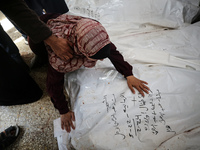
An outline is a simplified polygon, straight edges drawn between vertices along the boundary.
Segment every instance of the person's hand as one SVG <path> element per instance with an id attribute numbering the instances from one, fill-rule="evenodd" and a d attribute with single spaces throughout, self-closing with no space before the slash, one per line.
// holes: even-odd
<path id="1" fill-rule="evenodd" d="M 133 76 L 127 76 L 129 77 L 125 77 L 127 78 L 127 82 L 128 86 L 132 92 L 134 94 L 135 94 L 135 90 L 132 88 L 135 87 L 137 89 L 140 94 L 144 97 L 144 92 L 148 94 L 149 92 L 147 91 L 151 90 L 144 84 L 149 84 L 147 82 L 140 80 Z"/>
<path id="2" fill-rule="evenodd" d="M 61 38 L 57 38 L 56 36 L 52 35 L 50 37 L 43 41 L 48 45 L 49 45 L 54 52 L 57 56 L 64 60 L 67 60 L 73 57 L 73 51 L 71 47 L 72 47 L 72 44 L 65 39 Z"/>
<path id="3" fill-rule="evenodd" d="M 75 130 L 75 127 L 72 121 L 76 121 L 75 120 L 74 112 L 70 111 L 69 112 L 65 114 L 61 114 L 61 127 L 64 131 L 64 128 L 67 132 L 71 132 L 71 126 L 73 130 L 74 128 Z"/>

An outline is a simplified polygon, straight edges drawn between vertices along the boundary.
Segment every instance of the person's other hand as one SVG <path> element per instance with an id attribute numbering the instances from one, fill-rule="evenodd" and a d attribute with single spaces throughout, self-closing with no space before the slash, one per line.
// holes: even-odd
<path id="1" fill-rule="evenodd" d="M 65 39 L 61 38 L 57 38 L 56 36 L 52 35 L 50 37 L 43 41 L 48 45 L 49 45 L 54 52 L 57 56 L 64 60 L 67 60 L 73 57 L 73 55 L 72 44 Z"/>
<path id="2" fill-rule="evenodd" d="M 148 94 L 149 92 L 148 91 L 150 90 L 149 87 L 148 87 L 144 84 L 149 84 L 147 82 L 140 80 L 133 76 L 127 76 L 129 77 L 125 77 L 127 78 L 127 82 L 128 86 L 132 92 L 134 94 L 135 94 L 135 90 L 132 88 L 135 87 L 137 89 L 140 94 L 144 97 L 144 92 Z"/>
<path id="3" fill-rule="evenodd" d="M 67 132 L 71 132 L 71 126 L 73 130 L 74 128 L 75 130 L 75 127 L 72 121 L 76 121 L 75 120 L 74 112 L 70 111 L 69 112 L 65 114 L 61 114 L 61 127 L 64 131 L 64 128 Z"/>

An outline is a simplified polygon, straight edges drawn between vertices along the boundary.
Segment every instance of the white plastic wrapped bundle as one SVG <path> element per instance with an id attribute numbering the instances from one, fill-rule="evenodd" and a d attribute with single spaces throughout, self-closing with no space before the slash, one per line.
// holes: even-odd
<path id="1" fill-rule="evenodd" d="M 59 150 L 64 150 L 74 148 L 78 150 L 98 149 L 105 150 L 109 149 L 120 150 L 143 150 L 156 149 L 160 150 L 171 149 L 182 150 L 191 149 L 198 150 L 200 146 L 200 114 L 199 110 L 200 106 L 200 42 L 199 44 L 200 22 L 190 25 L 191 20 L 196 15 L 199 10 L 199 0 L 153 0 L 149 1 L 137 0 L 91 0 L 87 1 L 77 0 L 66 0 L 72 14 L 94 18 L 100 21 L 106 28 L 112 41 L 128 62 L 134 66 L 133 72 L 136 77 L 149 83 L 151 91 L 143 99 L 139 93 L 132 94 L 127 85 L 126 81 L 114 68 L 108 59 L 98 62 L 95 68 L 90 69 L 82 68 L 72 73 L 66 75 L 66 89 L 70 96 L 72 109 L 75 113 L 76 121 L 76 129 L 69 134 L 60 129 L 60 119 L 54 120 L 54 133 L 58 140 Z M 181 28 L 174 30 L 169 29 L 181 27 Z"/>
<path id="2" fill-rule="evenodd" d="M 72 12 L 79 15 L 88 17 L 93 18 L 98 20 L 102 23 L 114 23 L 129 22 L 141 24 L 145 24 L 147 23 L 167 27 L 176 28 L 184 25 L 184 23 L 191 23 L 192 20 L 196 15 L 199 10 L 199 0 L 153 0 L 149 1 L 145 0 L 89 0 L 85 1 L 81 0 L 66 0 L 67 5 L 69 6 L 70 12 Z"/>
<path id="3" fill-rule="evenodd" d="M 199 46 L 200 46 L 199 42 L 200 34 L 199 36 L 200 30 L 200 22 L 187 26 L 177 30 L 166 30 L 165 28 L 153 27 L 152 28 L 148 26 L 144 28 L 139 33 L 129 30 L 123 34 L 118 34 L 119 33 L 112 29 L 112 32 L 109 27 L 107 30 L 111 35 L 111 41 L 116 45 L 118 49 L 123 55 L 126 60 L 133 65 L 137 63 L 148 64 L 149 66 L 160 65 L 164 65 L 188 69 L 200 70 L 200 53 Z M 105 61 L 97 63 L 97 68 L 113 67 L 109 62 L 109 60 L 105 60 Z M 115 31 L 117 34 L 114 36 Z"/>
<path id="4" fill-rule="evenodd" d="M 118 73 L 114 70 L 106 69 L 81 69 L 69 75 L 67 79 L 68 83 L 67 87 L 73 104 L 72 106 L 76 116 L 76 129 L 69 134 L 69 140 L 68 146 L 71 145 L 76 149 L 81 149 L 85 150 L 90 149 L 114 149 L 118 150 L 141 149 L 145 150 L 158 148 L 163 142 L 185 132 L 199 127 L 200 119 L 200 113 L 199 111 L 200 103 L 199 99 L 200 95 L 200 73 L 196 71 L 190 71 L 182 69 L 163 67 L 153 67 L 153 68 L 137 65 L 136 66 L 133 71 L 134 75 L 143 80 L 148 81 L 151 92 L 143 98 L 137 92 L 134 96 L 128 88 L 126 84 L 126 80 Z M 196 146 L 200 146 L 199 142 L 195 142 Z"/>

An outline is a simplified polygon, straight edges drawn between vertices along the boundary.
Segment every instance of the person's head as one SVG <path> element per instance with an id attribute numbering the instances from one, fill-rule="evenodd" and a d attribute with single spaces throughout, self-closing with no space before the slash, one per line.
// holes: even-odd
<path id="1" fill-rule="evenodd" d="M 97 59 L 103 59 L 109 56 L 110 54 L 110 43 L 111 43 L 108 35 L 104 27 L 98 22 L 91 19 L 83 19 L 77 23 L 76 32 L 75 34 L 77 38 L 77 46 L 79 51 L 88 58 Z"/>
<path id="2" fill-rule="evenodd" d="M 101 49 L 94 55 L 89 57 L 89 58 L 97 60 L 102 60 L 108 57 L 109 57 L 110 53 L 110 44 L 108 44 Z"/>

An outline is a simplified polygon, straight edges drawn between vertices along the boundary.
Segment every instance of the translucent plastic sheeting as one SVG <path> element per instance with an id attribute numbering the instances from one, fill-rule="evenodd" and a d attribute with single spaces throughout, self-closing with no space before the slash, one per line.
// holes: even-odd
<path id="1" fill-rule="evenodd" d="M 192 19 L 195 17 L 199 10 L 199 0 L 153 0 L 149 1 L 145 0 L 89 0 L 85 1 L 81 0 L 66 0 L 67 5 L 68 4 L 70 11 L 76 14 L 87 17 L 93 18 L 98 20 L 102 23 L 108 23 L 119 22 L 117 23 L 125 22 L 129 22 L 143 24 L 152 24 L 166 27 L 175 28 L 182 26 L 186 23 L 191 23 Z"/>
<path id="2" fill-rule="evenodd" d="M 199 150 L 200 146 L 199 140 L 200 138 L 200 127 L 196 128 L 192 129 L 194 130 L 190 130 L 181 134 L 177 135 L 174 137 L 164 142 L 157 150 L 167 149 L 182 150 Z"/>
<path id="3" fill-rule="evenodd" d="M 169 148 L 178 150 L 182 150 L 186 149 L 192 145 L 193 148 L 200 146 L 198 140 L 200 135 L 199 131 L 200 123 L 200 114 L 199 110 L 200 104 L 200 72 L 196 69 L 188 68 L 180 65 L 179 63 L 191 64 L 194 60 L 197 69 L 199 62 L 199 52 L 198 33 L 199 23 L 195 24 L 176 30 L 167 30 L 160 28 L 153 28 L 147 33 L 143 33 L 131 36 L 132 32 L 126 32 L 125 36 L 112 33 L 111 39 L 116 45 L 120 51 L 125 57 L 134 67 L 133 73 L 137 77 L 148 82 L 151 90 L 150 94 L 146 95 L 144 99 L 137 93 L 133 95 L 128 88 L 126 84 L 126 80 L 116 71 L 108 59 L 103 61 L 99 61 L 96 67 L 92 69 L 83 68 L 75 72 L 68 75 L 66 81 L 66 88 L 69 94 L 71 100 L 71 104 L 76 116 L 76 130 L 68 134 L 60 128 L 60 120 L 55 120 L 55 135 L 58 140 L 59 150 L 70 149 L 71 146 L 78 150 L 81 149 L 85 150 L 90 149 L 117 149 L 122 150 L 133 149 L 162 149 Z M 176 60 L 180 61 L 172 63 L 169 59 L 170 54 Z M 184 145 L 179 145 L 182 140 L 186 141 Z M 180 37 L 174 42 L 175 37 Z M 174 67 L 165 67 L 167 65 Z"/>
<path id="4" fill-rule="evenodd" d="M 176 67 L 192 69 L 196 70 L 200 70 L 200 51 L 199 49 L 200 45 L 199 41 L 200 37 L 200 22 L 181 28 L 180 29 L 172 30 L 169 29 L 156 27 L 157 26 L 151 27 L 149 26 L 143 27 L 143 32 L 141 28 L 137 30 L 132 28 L 132 30 L 128 27 L 126 26 L 123 28 L 119 28 L 115 25 L 111 30 L 111 27 L 107 27 L 107 30 L 110 36 L 111 40 L 117 47 L 117 48 L 123 55 L 127 61 L 133 64 L 138 63 L 145 63 L 151 65 L 164 65 Z M 96 67 L 110 67 L 112 66 L 108 61 L 104 61 L 98 63 Z M 117 30 L 124 30 L 124 32 L 117 32 Z M 128 30 L 125 29 L 129 28 Z"/>
<path id="5" fill-rule="evenodd" d="M 191 69 L 198 70 L 200 69 L 200 57 L 199 44 L 200 22 L 192 25 L 189 24 L 185 27 L 179 29 L 173 30 L 169 29 L 169 28 L 147 24 L 143 24 L 135 23 L 131 22 L 131 16 L 128 21 L 123 23 L 119 21 L 111 20 L 112 22 L 103 23 L 104 26 L 109 34 L 112 42 L 117 46 L 119 51 L 123 54 L 126 59 L 127 60 L 132 63 L 148 63 L 151 65 L 158 65 L 158 64 Z M 184 1 L 185 5 L 186 3 L 188 8 L 190 5 L 197 5 L 198 1 L 190 1 Z M 102 2 L 100 5 L 100 2 L 92 3 L 94 7 L 99 7 L 107 4 Z M 73 5 L 74 7 L 78 4 L 69 1 L 73 13 Z M 99 65 L 104 67 L 108 66 L 107 60 L 103 65 Z M 177 8 L 178 10 L 178 6 L 173 6 Z M 81 5 L 81 0 L 79 4 Z M 86 3 L 84 7 L 86 8 Z M 154 7 L 151 8 L 154 10 Z M 75 13 L 79 12 L 74 11 Z M 90 2 L 83 2 L 88 3 Z M 81 14 L 84 15 L 84 13 Z"/>
<path id="6" fill-rule="evenodd" d="M 187 27 L 183 27 L 179 29 L 173 30 L 168 29 L 164 28 L 160 28 L 155 26 L 148 26 L 146 25 L 142 27 L 142 26 L 134 31 L 134 27 L 128 28 L 130 27 L 125 26 L 122 28 L 115 27 L 110 26 L 106 28 L 111 38 L 111 41 L 115 41 L 115 44 L 121 52 L 122 51 L 126 56 L 125 52 L 129 53 L 129 50 L 142 49 L 157 50 L 164 51 L 168 53 L 173 56 L 174 56 L 188 60 L 200 60 L 199 41 L 200 37 L 199 32 L 200 34 L 200 22 L 196 22 L 198 23 L 188 25 Z M 121 30 L 120 29 L 124 30 L 123 34 L 119 31 L 120 33 L 118 34 L 117 30 Z"/>
<path id="7" fill-rule="evenodd" d="M 175 137 L 193 129 L 200 127 L 200 110 L 199 112 L 200 102 L 199 98 L 200 96 L 200 72 L 174 68 L 164 67 L 147 67 L 143 65 L 135 65 L 133 72 L 137 78 L 139 78 L 148 82 L 151 90 L 149 94 L 146 94 L 144 98 L 136 92 L 135 95 L 131 93 L 127 86 L 126 81 L 117 71 L 108 69 L 81 69 L 68 75 L 66 86 L 72 102 L 72 107 L 76 117 L 76 130 L 72 131 L 69 135 L 65 133 L 65 145 L 61 141 L 59 145 L 71 146 L 78 150 L 97 149 L 109 149 L 124 150 L 141 149 L 146 150 L 159 148 L 164 142 Z M 186 138 L 185 141 L 188 145 L 192 140 Z M 194 146 L 200 146 L 198 142 L 193 142 Z M 179 145 L 176 150 L 184 150 Z M 59 129 L 59 120 L 56 120 L 58 128 Z M 200 133 L 195 131 L 194 135 Z M 162 146 L 160 149 L 164 149 Z"/>
<path id="8" fill-rule="evenodd" d="M 200 22 L 193 24 L 189 24 L 199 11 L 199 0 L 153 0 L 149 1 L 137 0 L 91 0 L 87 1 L 77 0 L 66 0 L 71 14 L 93 18 L 99 20 L 105 27 L 109 35 L 111 40 L 129 63 L 133 65 L 133 74 L 140 79 L 147 81 L 151 90 L 143 99 L 139 93 L 132 94 L 127 86 L 126 80 L 116 71 L 108 59 L 102 61 L 98 61 L 97 65 L 92 69 L 82 68 L 75 72 L 66 75 L 66 84 L 65 86 L 71 100 L 71 107 L 75 113 L 76 121 L 76 129 L 69 134 L 60 128 L 60 118 L 54 121 L 54 134 L 58 141 L 59 150 L 64 150 L 74 148 L 78 150 L 98 149 L 135 150 L 145 150 L 154 149 L 163 150 L 168 149 L 185 150 L 189 148 L 198 149 L 200 146 L 199 140 L 200 136 L 200 70 L 200 44 L 199 40 L 200 26 Z"/>

